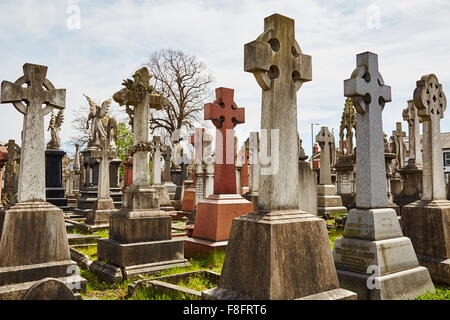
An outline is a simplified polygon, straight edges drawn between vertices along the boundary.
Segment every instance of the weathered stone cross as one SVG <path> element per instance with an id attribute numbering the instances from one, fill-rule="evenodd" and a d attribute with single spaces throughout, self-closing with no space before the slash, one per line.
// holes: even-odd
<path id="1" fill-rule="evenodd" d="M 259 181 L 259 195 L 258 208 L 265 211 L 284 209 L 298 209 L 298 186 L 299 180 L 297 126 L 297 97 L 296 93 L 304 82 L 312 80 L 311 56 L 303 54 L 295 38 L 294 20 L 279 14 L 275 14 L 264 19 L 264 31 L 256 40 L 245 45 L 244 52 L 244 70 L 252 73 L 262 90 L 261 130 L 277 130 L 279 139 L 278 153 L 270 155 L 276 158 L 279 163 L 278 170 L 270 175 L 261 175 Z M 269 134 L 267 150 L 271 150 L 271 134 Z M 261 144 L 265 143 L 262 138 Z"/>
<path id="2" fill-rule="evenodd" d="M 216 100 L 212 103 L 205 104 L 204 115 L 204 120 L 211 120 L 216 127 L 216 158 L 214 176 L 214 194 L 236 194 L 236 178 L 234 156 L 234 127 L 238 124 L 245 122 L 245 108 L 238 108 L 234 100 L 234 89 L 220 87 L 216 89 Z"/>
<path id="3" fill-rule="evenodd" d="M 423 183 L 422 200 L 435 200 L 446 199 L 444 175 L 442 160 L 442 153 L 440 135 L 440 119 L 443 118 L 447 103 L 442 87 L 437 78 L 433 73 L 428 75 L 422 76 L 421 80 L 417 81 L 416 89 L 414 91 L 414 103 L 417 109 L 418 115 L 423 123 Z"/>
<path id="4" fill-rule="evenodd" d="M 357 111 L 356 132 L 357 145 L 356 162 L 356 204 L 357 208 L 385 208 L 387 205 L 387 194 L 385 160 L 384 151 L 382 120 L 382 113 L 385 103 L 391 101 L 391 90 L 390 86 L 385 85 L 382 77 L 378 69 L 378 58 L 376 54 L 369 52 L 365 52 L 357 55 L 357 67 L 353 72 L 350 79 L 344 81 L 344 95 L 351 98 L 354 105 Z"/>
<path id="5" fill-rule="evenodd" d="M 94 150 L 92 154 L 94 158 L 100 159 L 99 171 L 98 176 L 98 200 L 110 199 L 110 174 L 109 165 L 111 160 L 117 158 L 117 152 L 111 148 L 110 144 L 109 139 L 100 139 L 100 150 Z"/>
<path id="6" fill-rule="evenodd" d="M 152 165 L 152 179 L 151 184 L 154 185 L 161 185 L 161 153 L 165 151 L 166 146 L 165 145 L 161 143 L 161 137 L 159 136 L 155 136 L 154 135 L 152 144 L 153 148 Z"/>
<path id="7" fill-rule="evenodd" d="M 319 183 L 322 185 L 332 185 L 331 176 L 331 145 L 334 141 L 334 137 L 329 131 L 327 127 L 322 127 L 320 131 L 316 137 L 316 140 L 319 144 L 321 148 L 320 159 L 320 179 Z"/>
<path id="8" fill-rule="evenodd" d="M 152 150 L 149 141 L 149 130 L 150 108 L 160 109 L 169 103 L 167 99 L 155 91 L 151 90 L 150 81 L 151 76 L 147 68 L 138 69 L 134 76 L 134 82 L 130 80 L 123 83 L 126 87 L 114 94 L 113 98 L 119 105 L 134 106 L 133 115 L 134 113 L 133 122 L 133 186 L 148 186 L 149 172 L 149 157 L 148 153 Z"/>
<path id="9" fill-rule="evenodd" d="M 37 200 L 46 201 L 45 188 L 45 155 L 44 132 L 44 116 L 56 108 L 61 110 L 65 108 L 66 89 L 56 89 L 53 85 L 46 77 L 48 67 L 39 65 L 29 64 L 28 63 L 23 66 L 24 76 L 20 77 L 15 83 L 3 81 L 1 85 L 1 103 L 12 103 L 17 110 L 24 115 L 24 122 L 19 175 L 18 196 L 18 202 Z M 43 103 L 47 106 L 42 107 Z"/>
<path id="10" fill-rule="evenodd" d="M 402 130 L 402 123 L 400 122 L 396 122 L 396 130 L 392 131 L 392 135 L 393 135 L 397 153 L 396 158 L 398 162 L 398 168 L 402 168 L 405 166 L 406 148 L 403 138 L 406 137 L 406 133 Z"/>
<path id="11" fill-rule="evenodd" d="M 422 166 L 422 154 L 420 144 L 420 133 L 419 129 L 420 121 L 417 113 L 417 109 L 414 104 L 414 100 L 409 100 L 407 108 L 403 110 L 402 116 L 404 121 L 408 122 L 408 132 L 409 136 L 408 140 L 409 148 L 409 156 L 408 165 L 414 165 L 421 168 Z"/>

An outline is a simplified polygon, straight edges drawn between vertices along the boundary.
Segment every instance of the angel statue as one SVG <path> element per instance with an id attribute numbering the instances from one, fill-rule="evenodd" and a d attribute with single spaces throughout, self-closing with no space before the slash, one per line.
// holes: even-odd
<path id="1" fill-rule="evenodd" d="M 86 129 L 89 129 L 89 122 L 92 121 L 91 126 L 91 131 L 88 146 L 96 146 L 100 147 L 101 143 L 101 140 L 108 140 L 112 148 L 116 151 L 116 147 L 117 133 L 118 127 L 116 119 L 114 117 L 110 117 L 107 113 L 109 109 L 112 99 L 107 99 L 102 103 L 101 107 L 96 104 L 90 97 L 84 95 L 89 103 L 90 109 L 90 113 L 87 120 L 86 125 Z"/>
<path id="2" fill-rule="evenodd" d="M 47 145 L 47 149 L 59 150 L 61 141 L 60 138 L 59 134 L 61 126 L 64 120 L 64 117 L 63 110 L 60 110 L 56 116 L 55 115 L 53 111 L 52 111 L 49 125 L 48 130 L 51 134 L 51 138 Z"/>

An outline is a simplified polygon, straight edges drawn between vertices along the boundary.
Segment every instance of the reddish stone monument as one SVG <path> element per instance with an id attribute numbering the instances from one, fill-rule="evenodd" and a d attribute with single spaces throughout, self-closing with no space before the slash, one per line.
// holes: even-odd
<path id="1" fill-rule="evenodd" d="M 205 254 L 213 250 L 224 249 L 227 244 L 233 218 L 235 218 L 253 211 L 253 204 L 242 197 L 238 192 L 236 188 L 236 177 L 234 153 L 234 127 L 238 124 L 245 122 L 245 117 L 244 108 L 238 108 L 234 100 L 234 90 L 222 87 L 216 89 L 216 100 L 212 103 L 205 104 L 204 115 L 204 120 L 211 120 L 216 127 L 216 146 L 214 186 L 214 194 L 203 200 L 198 202 L 193 237 L 185 240 L 185 256 L 189 257 L 198 254 Z"/>
<path id="2" fill-rule="evenodd" d="M 124 172 L 123 185 L 122 189 L 122 193 L 124 193 L 126 188 L 130 186 L 132 184 L 133 178 L 133 158 L 131 157 L 127 157 L 127 158 L 123 160 Z"/>

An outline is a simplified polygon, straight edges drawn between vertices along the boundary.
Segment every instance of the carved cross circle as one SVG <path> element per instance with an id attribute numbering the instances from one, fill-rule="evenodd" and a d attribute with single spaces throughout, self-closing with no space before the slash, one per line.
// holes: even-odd
<path id="1" fill-rule="evenodd" d="M 425 119 L 435 118 L 433 119 L 443 118 L 444 113 L 447 104 L 446 97 L 442 89 L 442 86 L 439 82 L 437 77 L 433 73 L 428 75 L 422 76 L 421 80 L 417 81 L 417 85 L 414 94 L 414 102 L 418 111 L 418 115 Z"/>

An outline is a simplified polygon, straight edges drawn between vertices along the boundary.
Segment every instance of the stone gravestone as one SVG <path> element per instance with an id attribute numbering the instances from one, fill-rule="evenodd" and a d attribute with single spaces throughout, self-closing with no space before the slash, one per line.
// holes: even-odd
<path id="1" fill-rule="evenodd" d="M 168 191 L 170 200 L 174 200 L 177 186 L 172 182 L 171 177 L 171 156 L 172 150 L 173 149 L 166 145 L 162 152 L 162 156 L 164 160 L 164 168 L 162 178 L 162 182 Z"/>
<path id="2" fill-rule="evenodd" d="M 117 151 L 113 148 L 111 146 L 109 139 L 100 139 L 100 145 L 98 150 L 92 152 L 92 156 L 100 160 L 97 198 L 94 204 L 94 207 L 88 214 L 84 224 L 79 226 L 83 229 L 91 233 L 100 230 L 109 228 L 109 218 L 112 213 L 116 211 L 113 200 L 110 193 L 110 176 L 109 172 L 110 168 L 110 161 L 117 158 Z"/>
<path id="3" fill-rule="evenodd" d="M 244 144 L 241 149 L 241 153 L 243 157 L 243 165 L 241 171 L 241 179 L 240 177 L 241 183 L 241 194 L 243 195 L 249 192 L 249 174 L 248 153 L 248 148 L 246 148 L 245 144 Z"/>
<path id="4" fill-rule="evenodd" d="M 259 132 L 250 132 L 250 136 L 246 142 L 246 148 L 248 149 L 249 159 L 249 191 L 244 196 L 248 201 L 252 202 L 255 208 L 257 208 L 258 195 L 259 179 L 259 161 L 258 157 L 259 149 Z"/>
<path id="5" fill-rule="evenodd" d="M 18 203 L 6 211 L 3 229 L 0 242 L 0 299 L 21 299 L 25 293 L 34 283 L 47 277 L 57 278 L 67 284 L 74 282 L 76 290 L 86 290 L 86 281 L 78 275 L 72 275 L 77 268 L 76 263 L 71 260 L 62 210 L 46 201 L 45 186 L 44 115 L 50 113 L 54 108 L 65 109 L 65 89 L 56 89 L 50 81 L 46 79 L 47 67 L 28 63 L 23 66 L 24 75 L 15 82 L 3 81 L 1 85 L 1 103 L 12 103 L 17 110 L 24 115 L 18 191 Z M 24 99 L 28 104 L 23 103 Z"/>
<path id="6" fill-rule="evenodd" d="M 264 32 L 256 40 L 245 45 L 244 54 L 244 70 L 253 74 L 262 90 L 260 156 L 267 157 L 264 151 L 270 150 L 271 161 L 260 161 L 259 194 L 257 211 L 233 220 L 230 236 L 220 280 L 218 287 L 204 291 L 202 297 L 208 299 L 295 299 L 299 298 L 320 299 L 329 294 L 334 294 L 336 298 L 357 298 L 353 293 L 340 289 L 329 244 L 325 221 L 298 209 L 299 174 L 298 165 L 297 106 L 297 93 L 303 82 L 311 81 L 311 57 L 303 54 L 295 38 L 294 20 L 278 14 L 274 14 L 264 19 Z"/>
<path id="7" fill-rule="evenodd" d="M 403 118 L 408 124 L 408 130 L 409 136 L 408 140 L 409 148 L 409 156 L 407 164 L 405 167 L 398 170 L 403 180 L 403 188 L 399 195 L 394 197 L 394 202 L 401 208 L 408 204 L 420 199 L 422 190 L 422 155 L 420 145 L 420 119 L 417 113 L 417 109 L 414 104 L 414 100 L 409 100 L 407 108 L 403 110 Z"/>
<path id="8" fill-rule="evenodd" d="M 401 176 L 399 170 L 405 167 L 405 159 L 407 155 L 407 148 L 404 139 L 406 137 L 406 133 L 402 129 L 402 122 L 396 122 L 396 130 L 392 131 L 393 148 L 393 152 L 396 155 L 393 170 L 394 168 L 393 175 L 391 181 L 391 187 L 392 199 L 394 200 L 397 195 L 402 191 L 403 185 L 403 181 Z"/>
<path id="9" fill-rule="evenodd" d="M 435 74 L 424 75 L 417 83 L 417 87 L 414 91 L 414 105 L 423 124 L 423 173 L 422 194 L 421 199 L 402 208 L 402 225 L 405 235 L 409 236 L 413 243 L 421 265 L 427 267 L 434 282 L 450 285 L 450 202 L 446 198 L 440 134 L 440 121 L 443 117 L 447 104 L 445 95 Z"/>
<path id="10" fill-rule="evenodd" d="M 68 287 L 65 283 L 57 279 L 50 278 L 46 278 L 40 281 L 39 281 L 30 287 L 25 294 L 22 300 L 81 300 L 81 294 L 74 294 Z"/>
<path id="11" fill-rule="evenodd" d="M 152 143 L 153 154 L 152 161 L 152 171 L 151 169 L 152 174 L 151 185 L 153 189 L 157 190 L 160 202 L 160 209 L 166 211 L 174 211 L 174 207 L 171 206 L 171 202 L 169 194 L 167 188 L 162 184 L 161 179 L 161 159 L 162 153 L 165 150 L 166 146 L 161 143 L 161 136 L 154 136 Z"/>
<path id="12" fill-rule="evenodd" d="M 334 141 L 334 137 L 329 131 L 327 127 L 322 127 L 320 131 L 316 136 L 316 140 L 321 149 L 320 158 L 320 171 L 319 184 L 317 188 L 318 213 L 322 215 L 325 214 L 347 214 L 347 209 L 342 204 L 342 199 L 337 193 L 336 186 L 332 184 L 331 175 L 331 164 L 332 150 L 331 146 Z"/>
<path id="13" fill-rule="evenodd" d="M 63 110 L 60 110 L 56 116 L 52 111 L 48 129 L 51 133 L 51 139 L 47 144 L 47 148 L 45 151 L 45 162 L 46 192 L 46 198 L 47 202 L 51 203 L 64 210 L 65 212 L 69 210 L 68 202 L 65 193 L 65 189 L 63 185 L 63 159 L 66 154 L 67 153 L 60 149 L 60 141 L 59 132 L 63 122 L 64 118 Z"/>
<path id="14" fill-rule="evenodd" d="M 89 97 L 85 95 L 90 107 L 90 112 L 86 124 L 87 128 L 91 129 L 87 148 L 82 151 L 82 164 L 85 173 L 84 182 L 80 189 L 81 196 L 78 202 L 78 207 L 73 211 L 79 214 L 86 216 L 94 209 L 95 202 L 98 196 L 99 166 L 100 164 L 100 159 L 95 157 L 99 153 L 100 143 L 101 139 L 109 139 L 114 149 L 117 137 L 117 122 L 115 118 L 108 115 L 108 112 L 112 99 L 105 100 L 100 106 Z M 109 171 L 110 177 L 110 195 L 114 202 L 116 208 L 120 208 L 123 196 L 119 182 L 119 168 L 122 161 L 117 158 L 110 161 L 110 167 Z"/>
<path id="15" fill-rule="evenodd" d="M 384 141 L 385 163 L 386 180 L 387 200 L 388 202 L 387 207 L 395 210 L 398 216 L 400 213 L 400 209 L 397 204 L 393 203 L 393 196 L 392 192 L 391 183 L 397 168 L 396 163 L 396 159 L 397 155 L 395 149 L 395 144 L 393 136 L 388 141 L 387 136 L 383 131 Z"/>
<path id="16" fill-rule="evenodd" d="M 385 103 L 391 101 L 391 88 L 385 84 L 378 70 L 378 56 L 368 51 L 357 55 L 357 67 L 353 72 L 350 79 L 344 81 L 344 96 L 351 97 L 357 111 L 356 151 L 356 209 L 350 210 L 345 227 L 343 237 L 336 240 L 333 253 L 341 287 L 357 292 L 359 299 L 381 300 L 402 299 L 412 299 L 428 290 L 435 290 L 427 268 L 420 267 L 410 239 L 403 236 L 395 210 L 388 208 L 382 125 L 382 113 Z"/>
<path id="17" fill-rule="evenodd" d="M 2 194 L 2 201 L 7 207 L 12 206 L 16 204 L 17 200 L 17 196 L 18 178 L 20 163 L 20 148 L 15 142 L 15 140 L 9 140 L 6 146 L 8 153 L 8 160 L 5 165 L 4 182 L 4 188 Z"/>
<path id="18" fill-rule="evenodd" d="M 205 254 L 215 250 L 222 250 L 226 247 L 233 219 L 247 213 L 253 211 L 253 204 L 242 197 L 238 192 L 236 186 L 236 176 L 234 152 L 234 128 L 237 124 L 244 123 L 245 119 L 245 108 L 238 108 L 234 100 L 234 89 L 220 87 L 216 89 L 216 100 L 212 103 L 205 104 L 204 115 L 204 120 L 211 120 L 216 127 L 216 149 L 214 173 L 214 193 L 203 200 L 198 202 L 193 233 L 193 237 L 185 240 L 185 252 L 186 256 L 191 257 L 197 254 Z"/>
<path id="19" fill-rule="evenodd" d="M 102 279 L 113 282 L 136 277 L 140 274 L 152 273 L 164 269 L 190 265 L 184 257 L 183 240 L 172 239 L 171 226 L 171 218 L 169 213 L 160 210 L 158 193 L 149 183 L 149 153 L 152 148 L 149 138 L 149 128 L 150 108 L 161 109 L 163 105 L 168 103 L 167 99 L 155 91 L 150 84 L 151 75 L 144 66 L 133 75 L 134 81 L 129 79 L 123 82 L 124 88 L 114 94 L 113 99 L 122 106 L 133 106 L 133 147 L 129 149 L 133 157 L 133 184 L 126 189 L 121 210 L 110 214 L 110 220 L 109 239 L 101 239 L 97 241 L 98 251 L 98 260 L 93 262 L 90 267 Z"/>

